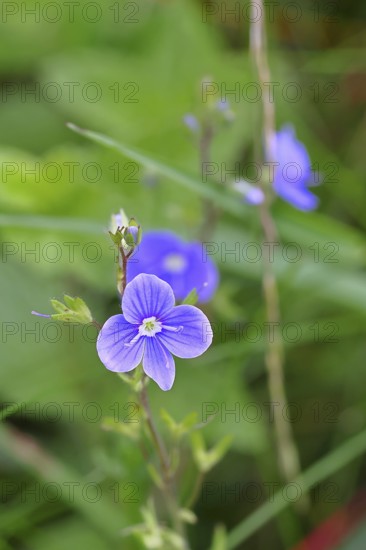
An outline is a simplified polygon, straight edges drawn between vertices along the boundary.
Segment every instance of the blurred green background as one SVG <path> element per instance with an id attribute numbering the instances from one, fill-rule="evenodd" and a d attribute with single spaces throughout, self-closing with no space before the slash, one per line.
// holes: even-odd
<path id="1" fill-rule="evenodd" d="M 114 257 L 106 232 L 111 213 L 122 207 L 145 228 L 168 228 L 188 239 L 195 239 L 201 218 L 201 187 L 189 189 L 71 132 L 64 124 L 70 122 L 105 134 L 200 180 L 197 146 L 181 118 L 188 112 L 199 114 L 204 109 L 199 82 L 206 76 L 230 89 L 257 80 L 248 51 L 248 2 L 219 2 L 209 15 L 205 4 L 191 0 L 90 3 L 83 0 L 74 5 L 74 18 L 63 1 L 40 1 L 37 16 L 27 12 L 35 4 L 3 2 L 0 39 L 0 158 L 2 165 L 0 194 L 1 270 L 1 398 L 8 413 L 1 424 L 0 474 L 1 478 L 0 549 L 123 548 L 142 548 L 133 538 L 123 539 L 118 534 L 124 527 L 141 521 L 139 510 L 151 490 L 151 481 L 136 445 L 124 437 L 101 429 L 102 417 L 118 413 L 122 420 L 130 411 L 128 389 L 100 364 L 95 349 L 95 335 L 76 328 L 73 338 L 65 326 L 60 329 L 30 315 L 31 310 L 49 312 L 49 298 L 67 294 L 83 296 L 100 322 L 118 311 Z M 273 211 L 283 243 L 296 242 L 303 252 L 300 262 L 277 261 L 283 322 L 301 326 L 301 337 L 286 343 L 286 385 L 289 399 L 301 412 L 292 423 L 304 470 L 366 427 L 365 373 L 366 267 L 365 109 L 366 83 L 365 5 L 361 1 L 344 4 L 337 2 L 301 2 L 296 12 L 285 2 L 275 3 L 273 19 L 266 15 L 272 80 L 279 84 L 275 95 L 277 126 L 290 121 L 326 180 L 316 191 L 322 202 L 317 212 L 304 214 L 277 200 Z M 264 323 L 260 262 L 237 261 L 224 251 L 262 238 L 256 210 L 244 205 L 224 212 L 212 238 L 221 250 L 213 256 L 221 272 L 221 283 L 215 299 L 203 309 L 218 329 L 213 347 L 200 359 L 177 363 L 177 382 L 168 394 L 150 384 L 151 404 L 156 411 L 163 407 L 179 420 L 195 409 L 201 417 L 206 403 L 214 403 L 220 411 L 256 403 L 262 412 L 260 420 L 218 414 L 205 430 L 209 445 L 227 433 L 234 435 L 231 450 L 207 478 L 218 489 L 211 498 L 199 498 L 196 510 L 200 521 L 189 530 L 194 550 L 208 549 L 217 522 L 231 529 L 269 498 L 268 484 L 279 482 L 268 412 L 268 397 L 263 360 L 264 337 L 255 342 L 224 333 L 238 323 Z M 273 517 L 237 548 L 291 548 L 338 509 L 343 507 L 364 488 L 366 460 L 360 455 L 314 488 L 310 513 L 299 520 L 293 506 Z M 260 134 L 261 103 L 228 97 L 236 120 L 220 129 L 213 146 L 212 160 L 229 165 L 253 161 Z M 292 81 L 302 90 L 299 101 L 289 101 L 281 91 Z M 342 549 L 364 548 L 366 534 L 358 531 L 356 543 L 350 534 Z M 89 482 L 102 487 L 101 499 L 79 494 Z M 63 488 L 61 497 L 49 485 L 50 497 L 41 493 L 47 482 Z M 252 482 L 260 490 L 258 499 L 245 490 Z M 68 488 L 74 481 L 78 497 L 69 498 Z M 239 484 L 240 497 L 229 490 Z M 225 14 L 225 8 L 236 10 L 236 15 Z M 69 419 L 71 402 L 75 414 Z"/>

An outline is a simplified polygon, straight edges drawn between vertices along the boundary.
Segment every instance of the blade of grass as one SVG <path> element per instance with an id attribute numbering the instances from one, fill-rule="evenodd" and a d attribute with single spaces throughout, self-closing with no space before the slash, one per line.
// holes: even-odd
<path id="1" fill-rule="evenodd" d="M 67 127 L 76 133 L 81 135 L 99 144 L 114 150 L 127 157 L 141 164 L 146 168 L 162 175 L 184 186 L 184 187 L 197 193 L 201 196 L 212 200 L 225 211 L 243 217 L 243 206 L 231 192 L 226 189 L 221 189 L 220 186 L 213 182 L 207 185 L 201 181 L 176 169 L 141 152 L 104 135 L 99 133 L 80 128 L 71 123 L 67 123 Z"/>
<path id="2" fill-rule="evenodd" d="M 91 526 L 109 540 L 114 541 L 118 538 L 119 529 L 125 525 L 119 509 L 113 502 L 111 498 L 104 497 L 96 501 L 88 501 L 84 496 L 83 489 L 85 482 L 81 476 L 67 465 L 45 451 L 34 438 L 12 428 L 8 428 L 3 423 L 0 427 L 0 435 L 2 443 L 2 452 L 8 455 L 17 463 L 23 466 L 44 484 L 50 483 L 57 484 L 61 491 L 63 501 L 86 519 Z M 70 495 L 68 491 L 69 486 L 77 487 Z"/>
<path id="3" fill-rule="evenodd" d="M 339 470 L 366 451 L 366 430 L 364 430 L 318 461 L 304 472 L 299 478 L 293 481 L 300 487 L 303 494 L 307 492 L 314 486 Z M 267 502 L 260 507 L 230 532 L 228 538 L 228 550 L 232 550 L 247 539 L 254 533 L 283 510 L 290 505 L 290 501 L 284 497 L 282 490 L 276 492 L 271 502 Z"/>
<path id="4" fill-rule="evenodd" d="M 43 216 L 34 216 L 16 215 L 0 214 L 0 227 L 9 227 L 28 228 L 54 230 L 58 230 L 70 232 L 75 232 L 89 234 L 101 234 L 106 227 L 92 220 L 73 218 L 58 218 Z"/>

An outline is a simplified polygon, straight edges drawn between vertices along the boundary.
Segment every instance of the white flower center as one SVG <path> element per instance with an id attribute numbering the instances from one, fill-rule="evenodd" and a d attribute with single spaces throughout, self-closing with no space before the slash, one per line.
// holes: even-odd
<path id="1" fill-rule="evenodd" d="M 182 255 L 173 253 L 166 256 L 163 263 L 166 270 L 171 273 L 180 273 L 184 271 L 187 265 L 187 263 L 186 258 Z"/>
<path id="2" fill-rule="evenodd" d="M 152 316 L 154 317 L 145 318 L 142 322 L 142 323 L 139 327 L 139 335 L 144 336 L 153 337 L 157 333 L 158 333 L 162 331 L 162 323 L 157 320 L 156 317 Z"/>

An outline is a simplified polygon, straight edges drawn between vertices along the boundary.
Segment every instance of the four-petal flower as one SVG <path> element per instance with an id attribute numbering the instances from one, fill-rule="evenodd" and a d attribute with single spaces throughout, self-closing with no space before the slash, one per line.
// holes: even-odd
<path id="1" fill-rule="evenodd" d="M 154 275 L 148 274 L 139 274 L 126 287 L 122 300 L 122 308 L 123 314 L 116 315 L 107 320 L 100 331 L 97 342 L 97 350 L 100 358 L 105 367 L 114 372 L 127 372 L 133 370 L 142 362 L 144 372 L 151 378 L 165 391 L 171 389 L 175 376 L 175 364 L 172 355 L 182 358 L 194 358 L 204 353 L 211 344 L 213 335 L 211 326 L 207 318 L 202 311 L 192 305 L 183 305 L 175 306 L 175 299 L 173 291 L 169 284 Z"/>

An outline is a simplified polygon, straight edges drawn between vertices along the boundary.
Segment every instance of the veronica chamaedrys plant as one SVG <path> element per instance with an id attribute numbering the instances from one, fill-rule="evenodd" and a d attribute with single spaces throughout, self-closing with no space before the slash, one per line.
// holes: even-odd
<path id="1" fill-rule="evenodd" d="M 195 288 L 197 292 L 199 302 L 206 302 L 211 299 L 218 285 L 219 277 L 217 268 L 213 261 L 203 253 L 202 243 L 196 242 L 185 242 L 173 233 L 168 231 L 150 231 L 144 233 L 141 241 L 127 267 L 127 282 L 131 281 L 138 275 L 142 273 L 152 274 L 167 282 L 171 287 L 177 300 L 182 300 Z"/>
<path id="2" fill-rule="evenodd" d="M 100 359 L 108 370 L 125 373 L 134 369 L 142 362 L 143 369 L 146 375 L 154 380 L 163 391 L 170 390 L 174 382 L 175 376 L 175 364 L 172 354 L 181 358 L 194 358 L 205 352 L 212 342 L 212 331 L 209 321 L 202 311 L 191 305 L 183 305 L 175 306 L 175 299 L 173 291 L 169 284 L 154 275 L 148 274 L 139 274 L 126 286 L 122 299 L 122 308 L 123 314 L 116 315 L 107 320 L 100 331 L 97 342 L 97 348 Z"/>

